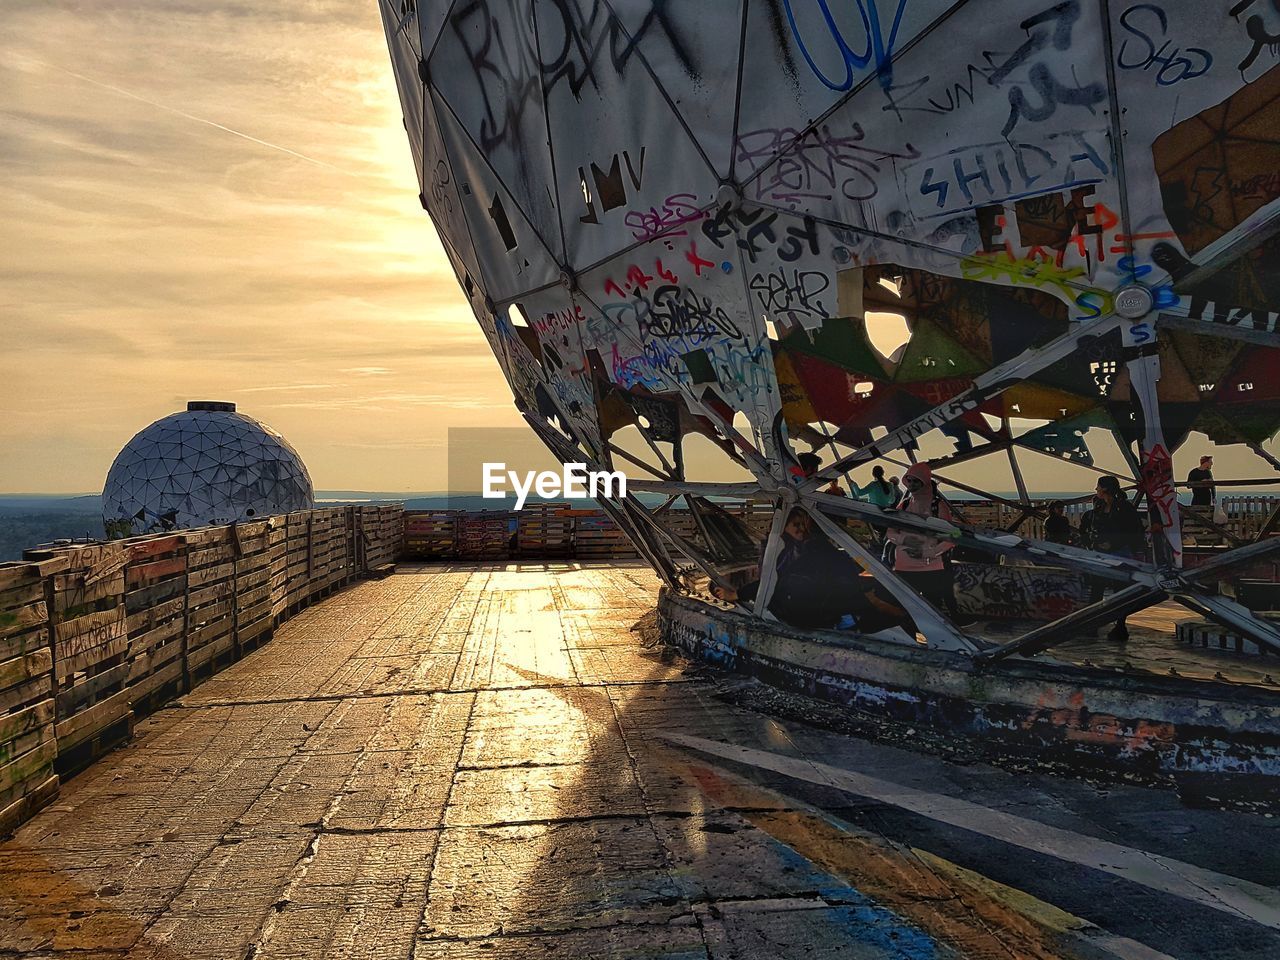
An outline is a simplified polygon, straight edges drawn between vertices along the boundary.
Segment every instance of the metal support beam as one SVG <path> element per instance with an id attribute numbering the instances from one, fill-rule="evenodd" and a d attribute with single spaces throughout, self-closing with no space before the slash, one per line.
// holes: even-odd
<path id="1" fill-rule="evenodd" d="M 962 633 L 914 590 L 841 527 L 823 514 L 821 506 L 816 503 L 807 511 L 828 537 L 866 567 L 895 598 L 911 617 L 931 648 L 975 654 L 979 648 L 973 641 Z M 828 496 L 827 500 L 841 499 Z"/>
<path id="2" fill-rule="evenodd" d="M 1156 570 L 1149 564 L 1129 560 L 1103 553 L 1009 534 L 986 532 L 968 526 L 899 511 L 885 511 L 873 505 L 830 495 L 814 494 L 804 500 L 819 506 L 827 513 L 855 517 L 874 525 L 913 530 L 934 537 L 978 548 L 992 554 L 1013 556 L 1051 565 L 1066 565 L 1092 575 L 1115 581 L 1129 582 L 1133 581 L 1156 585 Z"/>
<path id="3" fill-rule="evenodd" d="M 775 511 L 768 536 L 766 548 L 760 565 L 759 582 L 752 612 L 757 616 L 773 618 L 768 608 L 777 583 L 777 559 L 782 547 L 783 529 L 790 509 L 784 504 L 776 500 L 774 506 Z"/>
<path id="4" fill-rule="evenodd" d="M 1209 596 L 1197 593 L 1178 593 L 1173 596 L 1177 602 L 1234 630 L 1273 653 L 1280 653 L 1280 628 L 1268 621 L 1255 617 L 1250 609 L 1223 597 Z"/>
<path id="5" fill-rule="evenodd" d="M 664 524 L 632 501 L 631 509 L 661 537 L 665 539 L 683 553 L 706 574 L 712 583 L 723 588 L 731 588 L 729 581 L 715 569 L 714 563 L 694 545 L 681 536 L 666 528 Z"/>
<path id="6" fill-rule="evenodd" d="M 1135 583 L 1118 591 L 1111 596 L 1074 612 L 1051 623 L 1038 627 L 1010 642 L 976 655 L 975 661 L 982 664 L 990 664 L 1016 655 L 1029 656 L 1039 653 L 1058 643 L 1078 638 L 1080 632 L 1093 630 L 1101 625 L 1163 601 L 1167 596 L 1163 591 Z"/>
<path id="7" fill-rule="evenodd" d="M 1067 333 L 1040 347 L 1033 348 L 977 377 L 969 389 L 890 432 L 884 437 L 860 448 L 831 466 L 821 470 L 800 487 L 805 493 L 810 492 L 851 468 L 878 458 L 903 447 L 932 430 L 950 423 L 1008 389 L 1079 350 L 1085 342 L 1106 334 L 1117 328 L 1122 321 L 1116 315 L 1106 315 L 1074 327 Z"/>
<path id="8" fill-rule="evenodd" d="M 668 473 L 645 462 L 639 458 L 609 441 L 606 441 L 606 449 L 609 454 L 617 456 L 642 469 L 656 477 L 662 478 L 675 479 L 674 473 Z"/>
<path id="9" fill-rule="evenodd" d="M 1242 222 L 1198 252 L 1191 260 L 1193 268 L 1177 277 L 1173 287 L 1176 292 L 1185 294 L 1266 241 L 1280 231 L 1280 200 L 1273 200 L 1251 214 Z"/>
<path id="10" fill-rule="evenodd" d="M 730 482 L 724 483 L 689 481 L 672 482 L 660 481 L 634 480 L 628 479 L 628 491 L 650 492 L 664 494 L 691 494 L 701 496 L 718 496 L 739 497 L 747 499 L 771 495 L 756 482 Z"/>
<path id="11" fill-rule="evenodd" d="M 1263 558 L 1280 550 L 1280 536 L 1259 541 L 1231 550 L 1196 568 L 1181 573 L 1181 579 L 1184 583 L 1193 584 L 1209 582 L 1218 579 L 1225 573 L 1237 567 Z"/>

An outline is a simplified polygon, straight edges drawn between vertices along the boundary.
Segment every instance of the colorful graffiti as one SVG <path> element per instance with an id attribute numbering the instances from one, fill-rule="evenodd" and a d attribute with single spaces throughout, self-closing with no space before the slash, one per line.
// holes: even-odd
<path id="1" fill-rule="evenodd" d="M 1280 120 L 1279 13 L 1263 0 L 1014 0 L 933 5 L 913 0 L 787 0 L 734 4 L 561 0 L 541 5 L 473 0 L 432 18 L 381 0 L 426 206 L 486 332 L 514 307 L 528 325 L 495 342 L 519 407 L 557 444 L 647 466 L 660 481 L 695 483 L 682 454 L 686 437 L 706 437 L 772 497 L 810 447 L 828 464 L 797 496 L 815 511 L 820 484 L 944 437 L 946 456 L 971 458 L 1026 449 L 1092 468 L 1094 439 L 1106 433 L 1127 451 L 1128 481 L 1150 498 L 1159 525 L 1178 524 L 1172 461 L 1188 435 L 1256 447 L 1280 432 L 1280 336 Z M 897 342 L 880 336 L 886 316 L 904 330 Z"/>

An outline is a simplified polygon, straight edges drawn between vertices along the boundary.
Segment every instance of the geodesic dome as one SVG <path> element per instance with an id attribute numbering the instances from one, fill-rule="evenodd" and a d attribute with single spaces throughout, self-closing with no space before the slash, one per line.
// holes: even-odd
<path id="1" fill-rule="evenodd" d="M 108 535 L 114 537 L 243 521 L 310 508 L 314 497 L 310 476 L 298 453 L 279 433 L 251 417 L 237 412 L 234 403 L 190 402 L 186 410 L 158 420 L 134 436 L 112 463 L 103 489 L 103 516 Z"/>
<path id="2" fill-rule="evenodd" d="M 559 456 L 607 469 L 621 464 L 701 517 L 692 540 L 634 499 L 605 505 L 664 576 L 690 557 L 715 581 L 732 552 L 715 532 L 713 494 L 735 493 L 800 504 L 849 552 L 867 551 L 828 528 L 839 517 L 890 522 L 823 490 L 856 467 L 911 456 L 927 436 L 948 444 L 938 468 L 988 456 L 1008 461 L 1030 513 L 1016 457 L 1048 456 L 1093 469 L 1092 436 L 1114 436 L 1160 531 L 1153 556 L 1126 571 L 1179 570 L 1183 552 L 1171 454 L 1192 431 L 1255 450 L 1269 472 L 1278 462 L 1261 446 L 1280 430 L 1280 230 L 1280 67 L 1276 67 L 1280 9 L 1262 0 L 1168 0 L 1160 5 L 1078 0 L 706 0 L 481 0 L 468 4 L 380 0 L 423 205 L 435 223 L 459 281 L 527 419 Z M 685 471 L 684 444 L 700 434 L 753 478 L 736 486 L 704 482 Z M 869 556 L 864 557 L 936 643 L 973 649 Z M 953 535 L 992 550 L 1044 557 L 1044 546 L 1007 532 L 1002 539 L 965 532 Z M 896 350 L 877 350 L 869 329 L 886 314 L 902 318 L 908 337 Z M 1066 550 L 1053 555 L 1115 580 L 1116 565 Z M 798 453 L 825 451 L 827 467 L 796 481 Z"/>

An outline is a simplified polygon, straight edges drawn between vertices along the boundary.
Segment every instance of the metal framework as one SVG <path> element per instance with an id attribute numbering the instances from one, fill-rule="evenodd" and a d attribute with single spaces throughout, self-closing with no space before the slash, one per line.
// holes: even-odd
<path id="1" fill-rule="evenodd" d="M 927 644 L 991 662 L 1044 650 L 1082 630 L 1171 598 L 1280 652 L 1278 629 L 1212 591 L 1217 579 L 1280 550 L 1280 537 L 1244 544 L 1204 517 L 1190 521 L 1223 537 L 1228 549 L 1197 569 L 1186 569 L 1172 455 L 1192 432 L 1246 447 L 1277 472 L 1280 461 L 1264 447 L 1280 429 L 1280 121 L 1275 47 L 1252 38 L 1280 35 L 1280 12 L 1248 0 L 1176 0 L 1128 7 L 1103 0 L 857 0 L 761 0 L 676 4 L 651 0 L 380 2 L 419 181 L 419 195 L 526 419 L 559 458 L 600 469 L 635 468 L 630 489 L 665 495 L 657 508 L 636 497 L 602 503 L 672 589 L 689 589 L 688 568 L 721 586 L 744 560 L 712 497 L 759 498 L 775 507 L 749 615 L 768 619 L 786 513 L 799 505 L 831 541 L 867 567 L 911 615 Z M 986 553 L 1064 567 L 1113 584 L 1111 596 L 996 648 L 975 640 L 882 563 L 862 529 L 909 530 Z M 1139 499 L 1157 529 L 1148 558 L 1136 561 L 1041 541 L 1017 532 L 1041 512 L 1021 469 L 1032 455 L 1119 478 Z M 892 511 L 824 491 L 872 463 L 906 467 L 944 439 L 954 448 L 932 459 L 942 484 L 982 494 L 945 470 L 980 459 L 1007 468 L 1017 497 L 987 495 L 1020 511 L 1004 531 Z M 690 447 L 693 437 L 750 481 L 698 479 Z M 888 313 L 904 319 L 910 338 L 888 356 L 874 347 L 870 329 Z M 1094 463 L 1092 446 L 1111 435 L 1126 465 L 1118 475 Z M 796 476 L 804 447 L 832 458 L 815 476 Z M 671 507 L 682 499 L 696 522 L 693 536 L 673 524 Z"/>

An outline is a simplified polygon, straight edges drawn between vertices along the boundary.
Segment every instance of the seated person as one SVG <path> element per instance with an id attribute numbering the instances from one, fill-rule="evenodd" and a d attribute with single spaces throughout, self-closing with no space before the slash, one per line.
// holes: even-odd
<path id="1" fill-rule="evenodd" d="M 805 629 L 831 629 L 849 617 L 860 632 L 868 633 L 909 622 L 906 613 L 889 598 L 882 595 L 874 579 L 861 574 L 861 569 L 853 559 L 838 549 L 822 533 L 813 531 L 809 516 L 799 507 L 792 509 L 783 530 L 782 543 L 776 562 L 777 579 L 768 608 L 780 621 Z M 715 593 L 720 599 L 752 604 L 760 587 L 758 579 L 737 589 L 716 588 Z"/>
<path id="2" fill-rule="evenodd" d="M 1076 538 L 1075 533 L 1065 513 L 1065 503 L 1060 500 L 1053 500 L 1048 507 L 1048 513 L 1044 527 L 1045 540 L 1052 543 L 1071 545 Z"/>

